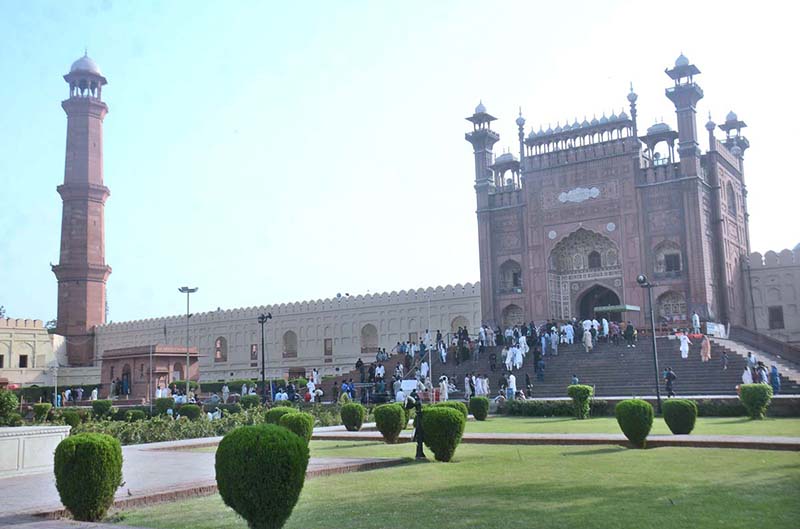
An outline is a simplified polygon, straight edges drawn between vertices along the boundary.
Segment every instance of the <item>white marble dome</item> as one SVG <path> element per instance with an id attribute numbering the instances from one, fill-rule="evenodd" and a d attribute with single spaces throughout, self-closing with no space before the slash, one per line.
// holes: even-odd
<path id="1" fill-rule="evenodd" d="M 84 56 L 73 62 L 70 68 L 70 72 L 84 72 L 91 73 L 97 75 L 102 76 L 99 66 L 86 54 Z"/>
<path id="2" fill-rule="evenodd" d="M 681 53 L 677 59 L 676 58 L 675 65 L 677 67 L 687 66 L 690 64 L 688 58 Z"/>
<path id="3" fill-rule="evenodd" d="M 665 132 L 669 132 L 672 130 L 668 124 L 661 122 L 663 123 L 657 123 L 651 126 L 647 130 L 648 135 L 652 134 L 656 134 Z"/>

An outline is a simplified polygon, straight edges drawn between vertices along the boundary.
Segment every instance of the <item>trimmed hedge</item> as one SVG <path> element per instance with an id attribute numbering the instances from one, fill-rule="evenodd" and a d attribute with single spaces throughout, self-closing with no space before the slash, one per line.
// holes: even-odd
<path id="1" fill-rule="evenodd" d="M 44 402 L 42 403 L 37 403 L 33 405 L 34 420 L 38 423 L 46 422 L 49 413 L 52 407 L 52 404 Z"/>
<path id="2" fill-rule="evenodd" d="M 434 406 L 444 407 L 448 407 L 454 409 L 462 414 L 466 420 L 469 412 L 467 406 L 464 402 L 458 401 L 445 401 L 443 402 L 439 402 L 434 404 Z"/>
<path id="3" fill-rule="evenodd" d="M 207 413 L 210 412 L 212 413 L 218 410 L 229 413 L 238 413 L 243 410 L 242 406 L 238 403 L 220 404 L 213 405 L 215 404 L 209 404 L 203 405 L 203 411 Z"/>
<path id="4" fill-rule="evenodd" d="M 95 418 L 102 419 L 108 417 L 112 412 L 112 404 L 113 404 L 111 400 L 97 400 L 92 402 L 92 411 Z"/>
<path id="5" fill-rule="evenodd" d="M 744 384 L 740 386 L 740 399 L 747 411 L 748 416 L 752 419 L 763 419 L 770 404 L 773 394 L 772 387 L 767 384 L 757 384 Z"/>
<path id="6" fill-rule="evenodd" d="M 366 412 L 365 408 L 361 404 L 355 403 L 347 403 L 341 407 L 340 413 L 342 422 L 348 431 L 359 431 L 365 419 Z"/>
<path id="7" fill-rule="evenodd" d="M 422 423 L 424 435 L 424 444 L 433 452 L 436 461 L 449 462 L 452 458 L 461 439 L 464 431 L 466 420 L 463 414 L 453 407 L 439 406 L 432 406 L 424 409 L 422 416 Z"/>
<path id="8" fill-rule="evenodd" d="M 404 421 L 406 417 L 405 411 L 401 405 L 396 403 L 392 404 L 386 404 L 378 406 L 374 409 L 374 415 L 377 429 L 381 432 L 385 441 L 390 444 L 396 443 L 401 432 L 405 427 Z"/>
<path id="9" fill-rule="evenodd" d="M 224 437 L 217 448 L 215 459 L 216 480 L 222 500 L 248 522 L 251 529 L 280 529 L 291 514 L 303 487 L 309 458 L 309 447 L 300 437 L 284 428 L 273 425 L 263 424 L 238 428 Z"/>
<path id="10" fill-rule="evenodd" d="M 146 413 L 142 410 L 138 409 L 128 410 L 126 417 L 126 421 L 131 422 L 142 421 L 146 419 L 147 417 Z"/>
<path id="11" fill-rule="evenodd" d="M 78 434 L 66 438 L 56 447 L 54 462 L 56 486 L 63 504 L 72 514 L 75 519 L 82 521 L 96 521 L 102 519 L 111 505 L 116 491 L 122 481 L 122 453 L 119 441 L 110 436 L 101 434 Z"/>
<path id="12" fill-rule="evenodd" d="M 703 399 L 696 402 L 698 409 L 698 416 L 703 417 L 740 417 L 747 416 L 747 410 L 741 401 L 733 402 L 723 402 L 711 399 Z"/>
<path id="13" fill-rule="evenodd" d="M 590 400 L 594 394 L 594 388 L 588 385 L 574 384 L 567 387 L 567 395 L 572 399 L 574 416 L 578 419 L 585 419 L 589 418 L 590 408 Z"/>
<path id="14" fill-rule="evenodd" d="M 5 426 L 16 427 L 21 426 L 25 423 L 21 414 L 17 412 L 11 412 L 5 419 Z"/>
<path id="15" fill-rule="evenodd" d="M 313 433 L 314 423 L 314 416 L 308 413 L 302 412 L 295 412 L 282 415 L 279 420 L 279 425 L 294 433 L 303 439 L 306 443 L 310 442 Z"/>
<path id="16" fill-rule="evenodd" d="M 690 434 L 694 427 L 698 413 L 698 409 L 697 405 L 693 400 L 683 399 L 669 399 L 663 402 L 663 417 L 667 425 L 672 433 L 678 435 L 685 435 Z"/>
<path id="17" fill-rule="evenodd" d="M 248 395 L 241 396 L 239 403 L 243 409 L 248 409 L 254 407 L 259 406 L 261 402 L 259 395 Z"/>
<path id="18" fill-rule="evenodd" d="M 271 409 L 267 412 L 265 417 L 266 423 L 271 424 L 278 425 L 281 417 L 286 414 L 291 413 L 295 413 L 298 411 L 296 409 L 291 407 L 285 406 L 278 406 Z"/>
<path id="19" fill-rule="evenodd" d="M 8 424 L 9 419 L 11 418 L 11 414 L 16 412 L 19 406 L 19 401 L 16 395 L 12 392 L 4 389 L 0 389 L 0 425 Z"/>
<path id="20" fill-rule="evenodd" d="M 645 401 L 640 399 L 627 399 L 619 402 L 615 408 L 615 413 L 618 424 L 625 435 L 634 446 L 640 448 L 646 448 L 646 439 L 652 427 L 654 413 L 652 405 Z"/>
<path id="21" fill-rule="evenodd" d="M 479 421 L 485 421 L 488 415 L 490 403 L 488 398 L 480 396 L 470 398 L 469 403 L 469 410 L 475 419 Z"/>
<path id="22" fill-rule="evenodd" d="M 502 407 L 503 413 L 512 416 L 541 417 L 570 417 L 574 416 L 574 408 L 573 403 L 565 400 L 551 401 L 528 400 L 524 401 L 512 400 L 504 403 Z M 604 400 L 594 399 L 590 401 L 590 416 L 603 416 L 612 415 L 608 402 Z"/>
<path id="23" fill-rule="evenodd" d="M 81 418 L 77 411 L 69 410 L 65 410 L 61 413 L 61 417 L 65 423 L 73 428 L 77 427 L 81 422 Z"/>
<path id="24" fill-rule="evenodd" d="M 183 404 L 178 408 L 178 412 L 182 417 L 186 417 L 192 421 L 197 420 L 202 417 L 202 411 L 201 407 L 195 404 L 187 403 L 188 404 Z"/>
<path id="25" fill-rule="evenodd" d="M 162 398 L 158 398 L 153 401 L 154 408 L 156 415 L 165 415 L 168 409 L 175 409 L 175 402 L 174 398 L 170 397 L 164 397 Z"/>

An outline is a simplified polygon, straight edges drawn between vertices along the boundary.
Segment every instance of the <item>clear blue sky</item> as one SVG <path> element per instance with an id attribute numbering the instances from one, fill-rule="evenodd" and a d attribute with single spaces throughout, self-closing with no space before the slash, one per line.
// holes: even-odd
<path id="1" fill-rule="evenodd" d="M 361 2 L 31 1 L 0 0 L 0 95 L 5 106 L 0 114 L 0 301 L 12 317 L 55 318 L 56 282 L 48 264 L 58 260 L 61 201 L 54 188 L 63 180 L 66 119 L 59 102 L 68 95 L 62 76 L 86 46 L 109 80 L 103 95 L 111 110 L 105 121 L 105 176 L 112 193 L 106 208 L 107 261 L 113 268 L 108 287 L 111 319 L 117 321 L 180 313 L 183 301 L 175 288 L 184 284 L 200 287 L 194 307 L 206 310 L 329 297 L 337 294 L 388 291 L 478 280 L 478 265 L 472 154 L 462 135 L 479 97 L 499 119 L 499 151 L 514 146 L 516 109 L 520 104 L 530 126 L 616 111 L 625 106 L 629 80 L 639 94 L 640 126 L 662 118 L 674 126 L 674 109 L 662 92 L 670 82 L 663 72 L 682 50 L 704 72 L 698 79 L 707 96 L 699 105 L 699 132 L 709 110 L 718 123 L 731 108 L 749 124 L 746 162 L 753 250 L 790 248 L 800 241 L 796 217 L 798 124 L 795 16 L 751 2 L 587 3 L 454 1 Z"/>

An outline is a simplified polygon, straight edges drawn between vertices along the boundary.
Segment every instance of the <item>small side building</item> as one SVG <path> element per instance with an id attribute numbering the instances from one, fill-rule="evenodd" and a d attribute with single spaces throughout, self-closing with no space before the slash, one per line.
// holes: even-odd
<path id="1" fill-rule="evenodd" d="M 152 345 L 136 346 L 105 350 L 101 363 L 101 383 L 103 390 L 101 397 L 110 397 L 111 382 L 115 381 L 114 386 L 121 398 L 132 400 L 147 399 L 148 395 L 154 396 L 157 388 L 165 388 L 174 382 L 186 379 L 187 347 L 158 344 Z M 199 381 L 199 356 L 196 348 L 190 347 L 188 355 L 189 359 L 188 380 Z"/>
<path id="2" fill-rule="evenodd" d="M 792 250 L 785 249 L 779 253 L 770 250 L 762 256 L 759 252 L 750 253 L 745 279 L 750 285 L 752 294 L 748 308 L 748 325 L 754 330 L 768 335 L 776 339 L 800 346 L 800 313 L 797 309 L 800 305 L 800 243 Z"/>

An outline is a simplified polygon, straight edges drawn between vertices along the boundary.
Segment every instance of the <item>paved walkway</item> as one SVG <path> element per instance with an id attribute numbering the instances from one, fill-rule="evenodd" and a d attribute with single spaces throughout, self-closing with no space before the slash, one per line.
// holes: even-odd
<path id="1" fill-rule="evenodd" d="M 733 448 L 746 449 L 800 451 L 800 438 L 796 437 L 714 435 L 652 435 L 647 438 L 648 447 L 669 447 Z M 548 445 L 615 445 L 628 446 L 628 439 L 622 434 L 546 434 L 524 433 L 465 433 L 462 439 L 463 443 L 486 444 Z M 348 432 L 343 426 L 327 428 L 325 432 L 315 429 L 312 440 L 360 441 L 379 441 L 383 438 L 379 432 L 372 430 L 364 430 L 357 432 Z M 407 430 L 400 434 L 400 442 L 411 442 L 412 431 Z"/>
<path id="2" fill-rule="evenodd" d="M 123 486 L 118 489 L 115 499 L 115 507 L 127 507 L 197 495 L 211 494 L 217 491 L 216 487 L 213 452 L 191 451 L 186 449 L 217 445 L 221 437 L 170 442 L 123 446 Z M 63 511 L 52 472 L 0 479 L 0 528 L 10 525 L 11 516 L 26 514 L 44 514 L 56 516 Z M 326 475 L 379 468 L 401 464 L 405 460 L 396 458 L 310 458 L 306 477 L 311 478 Z"/>

